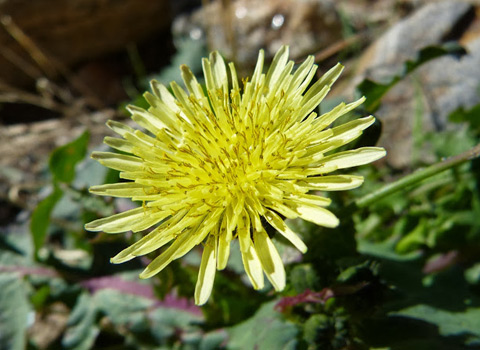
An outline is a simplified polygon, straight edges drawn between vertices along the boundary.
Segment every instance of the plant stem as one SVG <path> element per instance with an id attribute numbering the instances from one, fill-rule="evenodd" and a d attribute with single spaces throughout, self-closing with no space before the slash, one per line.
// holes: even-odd
<path id="1" fill-rule="evenodd" d="M 376 191 L 362 197 L 355 201 L 355 205 L 359 208 L 364 208 L 392 194 L 404 189 L 408 186 L 415 184 L 427 178 L 442 172 L 448 169 L 455 167 L 480 156 L 480 144 L 477 144 L 476 146 L 469 150 L 457 155 L 434 164 L 426 168 L 419 170 L 383 187 Z"/>

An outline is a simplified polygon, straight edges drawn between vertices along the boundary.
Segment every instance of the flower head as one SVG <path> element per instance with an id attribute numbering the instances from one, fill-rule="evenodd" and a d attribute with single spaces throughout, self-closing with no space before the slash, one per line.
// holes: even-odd
<path id="1" fill-rule="evenodd" d="M 213 52 L 203 63 L 206 93 L 187 66 L 180 66 L 187 92 L 174 82 L 170 85 L 173 95 L 161 84 L 152 80 L 152 93 L 146 92 L 145 97 L 150 105 L 148 111 L 134 106 L 129 107 L 133 120 L 149 133 L 110 120 L 107 125 L 123 138 L 105 137 L 105 144 L 124 153 L 96 152 L 91 156 L 106 166 L 120 171 L 120 177 L 129 181 L 92 187 L 89 191 L 99 195 L 130 198 L 134 201 L 142 201 L 144 206 L 88 223 L 85 229 L 113 233 L 153 229 L 141 239 L 111 259 L 112 263 L 121 263 L 171 244 L 145 268 L 140 277 L 147 278 L 157 274 L 172 261 L 181 257 L 201 243 L 204 247 L 195 294 L 196 304 L 204 304 L 211 293 L 215 272 L 226 267 L 232 240 L 238 239 L 245 270 L 254 288 L 264 287 L 264 273 L 277 291 L 285 287 L 285 273 L 282 261 L 272 241 L 262 225 L 262 218 L 303 253 L 308 249 L 298 235 L 285 224 L 281 216 L 303 219 L 325 227 L 336 227 L 340 221 L 326 208 L 331 201 L 327 198 L 311 194 L 311 190 L 332 191 L 352 189 L 362 184 L 363 177 L 351 175 L 326 175 L 334 171 L 370 163 L 384 156 L 385 149 L 370 147 L 335 153 L 331 152 L 357 138 L 374 120 L 373 116 L 357 119 L 333 128 L 327 126 L 362 103 L 364 98 L 349 104 L 340 104 L 329 112 L 319 116 L 314 112 L 344 68 L 339 63 L 308 89 L 317 69 L 313 57 L 309 57 L 294 71 L 294 61 L 288 61 L 288 47 L 284 46 L 278 51 L 267 73 L 263 73 L 264 54 L 261 50 L 252 78 L 240 87 L 234 65 L 230 63 L 227 67 L 219 53 Z"/>

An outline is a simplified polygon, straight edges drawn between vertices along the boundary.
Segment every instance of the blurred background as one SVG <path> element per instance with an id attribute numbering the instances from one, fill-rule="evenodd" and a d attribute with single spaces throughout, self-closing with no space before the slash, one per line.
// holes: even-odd
<path id="1" fill-rule="evenodd" d="M 364 208 L 350 207 L 357 199 L 413 171 L 471 149 L 478 143 L 480 132 L 480 1 L 376 0 L 164 0 L 2 0 L 0 10 L 0 349 L 439 349 L 480 349 L 480 206 L 478 186 L 479 164 L 474 160 Z M 339 61 L 347 68 L 320 109 L 323 113 L 339 103 L 365 94 L 368 99 L 360 114 L 374 113 L 379 121 L 358 143 L 362 145 L 379 145 L 387 148 L 387 158 L 357 172 L 367 178 L 365 186 L 349 194 L 335 195 L 333 209 L 346 222 L 337 230 L 325 230 L 300 222 L 292 222 L 312 249 L 302 258 L 279 240 L 278 244 L 287 266 L 288 287 L 280 296 L 269 289 L 256 293 L 243 281 L 240 256 L 233 256 L 226 273 L 218 273 L 211 301 L 201 309 L 191 302 L 199 260 L 198 250 L 149 281 L 141 281 L 136 277 L 147 259 L 118 266 L 109 265 L 109 258 L 137 237 L 131 233 L 114 236 L 84 232 L 84 222 L 133 207 L 131 203 L 119 200 L 92 198 L 87 192 L 90 185 L 116 181 L 119 175 L 96 164 L 87 155 L 94 149 L 106 149 L 101 140 L 110 133 L 104 123 L 110 119 L 131 123 L 125 105 L 148 106 L 142 96 L 154 78 L 166 85 L 173 80 L 180 82 L 179 66 L 186 63 L 201 80 L 201 59 L 214 49 L 235 63 L 240 76 L 247 77 L 253 69 L 260 48 L 265 50 L 268 61 L 283 43 L 290 46 L 291 59 L 299 63 L 312 54 L 319 67 L 319 76 Z"/>

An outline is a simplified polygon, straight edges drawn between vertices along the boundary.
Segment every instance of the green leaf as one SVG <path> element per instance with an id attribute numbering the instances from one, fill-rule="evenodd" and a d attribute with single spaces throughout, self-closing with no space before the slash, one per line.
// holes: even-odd
<path id="1" fill-rule="evenodd" d="M 152 306 L 153 302 L 152 300 L 142 297 L 122 292 L 112 289 L 104 289 L 97 292 L 94 297 L 96 306 L 98 304 L 98 310 L 107 316 L 114 325 L 125 326 L 133 324 L 134 320 L 138 319 L 137 315 L 144 315 L 147 309 Z"/>
<path id="2" fill-rule="evenodd" d="M 383 84 L 375 82 L 369 79 L 366 79 L 358 85 L 357 89 L 361 95 L 366 96 L 366 101 L 364 105 L 367 111 L 371 113 L 375 112 L 379 107 L 382 97 L 396 84 L 420 66 L 429 61 L 445 55 L 452 55 L 458 57 L 466 54 L 466 50 L 457 44 L 449 42 L 438 46 L 429 46 L 421 49 L 414 60 L 407 60 L 404 65 L 402 71 L 398 75 L 394 76 L 390 82 Z"/>
<path id="3" fill-rule="evenodd" d="M 85 131 L 80 137 L 73 141 L 54 150 L 50 157 L 49 164 L 50 170 L 55 180 L 61 182 L 70 183 L 75 177 L 75 165 L 85 157 L 89 139 L 89 132 Z"/>
<path id="4" fill-rule="evenodd" d="M 449 120 L 453 122 L 460 123 L 466 122 L 470 124 L 471 129 L 475 130 L 477 133 L 480 132 L 480 104 L 478 104 L 470 109 L 466 109 L 463 107 L 458 108 L 449 115 Z"/>
<path id="5" fill-rule="evenodd" d="M 315 270 L 311 264 L 301 264 L 293 267 L 290 273 L 289 279 L 292 286 L 297 293 L 301 293 L 308 289 L 313 290 L 317 289 L 319 286 L 319 279 Z"/>
<path id="6" fill-rule="evenodd" d="M 256 314 L 251 318 L 242 323 L 228 329 L 229 337 L 230 340 L 226 349 L 235 350 L 273 349 L 280 350 L 284 350 L 295 349 L 297 344 L 296 338 L 298 331 L 297 327 L 293 324 L 282 319 L 281 315 L 274 310 L 274 306 L 277 301 L 272 301 L 262 305 Z"/>
<path id="7" fill-rule="evenodd" d="M 480 262 L 479 262 L 474 265 L 465 271 L 464 275 L 466 280 L 469 284 L 476 285 L 480 285 Z"/>
<path id="8" fill-rule="evenodd" d="M 412 252 L 418 249 L 427 243 L 428 228 L 426 219 L 422 219 L 418 225 L 409 233 L 402 238 L 397 244 L 395 249 L 398 254 L 404 254 Z"/>
<path id="9" fill-rule="evenodd" d="M 335 330 L 334 320 L 323 314 L 315 314 L 310 317 L 304 324 L 304 332 L 303 336 L 306 342 L 313 346 L 317 345 L 319 349 L 323 347 L 320 346 L 323 345 L 326 349 L 329 345 L 329 340 L 330 336 Z"/>
<path id="10" fill-rule="evenodd" d="M 202 339 L 199 346 L 199 350 L 214 350 L 223 349 L 222 344 L 226 342 L 227 336 L 226 332 L 222 330 L 218 331 L 216 331 L 205 334 Z"/>
<path id="11" fill-rule="evenodd" d="M 195 325 L 201 321 L 201 317 L 185 311 L 173 308 L 159 307 L 148 314 L 151 327 L 152 335 L 159 344 L 166 344 L 168 340 L 179 336 L 178 330 L 181 330 L 183 339 L 189 339 L 195 342 L 200 342 L 198 331 L 199 329 Z"/>
<path id="12" fill-rule="evenodd" d="M 27 318 L 29 309 L 24 282 L 17 275 L 11 274 L 4 274 L 0 276 L 0 349 L 9 350 L 25 349 L 26 332 L 28 325 Z"/>
<path id="13" fill-rule="evenodd" d="M 69 318 L 67 325 L 68 327 L 62 340 L 62 345 L 64 349 L 79 350 L 86 350 L 91 349 L 99 332 L 98 327 L 95 322 L 97 313 L 97 307 L 88 293 L 84 293 L 79 298 Z"/>
<path id="14" fill-rule="evenodd" d="M 33 241 L 35 254 L 37 254 L 39 249 L 44 245 L 48 231 L 48 227 L 50 223 L 50 216 L 53 209 L 64 193 L 59 189 L 59 188 L 55 186 L 53 193 L 52 193 L 39 203 L 33 212 L 30 223 L 30 230 L 32 234 Z"/>
<path id="15" fill-rule="evenodd" d="M 395 315 L 407 316 L 426 321 L 436 325 L 439 327 L 439 333 L 444 336 L 449 336 L 465 334 L 470 335 L 473 339 L 470 340 L 480 341 L 480 308 L 468 308 L 462 312 L 452 312 L 432 307 L 428 305 L 416 305 L 395 313 Z"/>

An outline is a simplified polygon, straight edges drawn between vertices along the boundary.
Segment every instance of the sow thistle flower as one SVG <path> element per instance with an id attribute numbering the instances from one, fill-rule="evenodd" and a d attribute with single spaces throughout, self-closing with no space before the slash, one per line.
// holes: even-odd
<path id="1" fill-rule="evenodd" d="M 281 215 L 289 219 L 300 218 L 325 227 L 336 227 L 339 223 L 337 217 L 325 208 L 331 200 L 309 193 L 313 191 L 333 191 L 353 189 L 361 185 L 364 178 L 353 175 L 326 175 L 337 170 L 370 163 L 386 155 L 384 148 L 368 147 L 335 153 L 331 152 L 355 139 L 375 121 L 373 116 L 357 119 L 333 128 L 327 128 L 330 124 L 362 103 L 364 99 L 348 104 L 342 104 L 319 116 L 314 112 L 344 68 L 339 63 L 309 88 L 317 68 L 311 55 L 294 71 L 294 61 L 288 61 L 288 47 L 283 46 L 276 55 L 267 73 L 263 74 L 264 54 L 261 50 L 251 81 L 244 80 L 241 89 L 233 63 L 227 65 L 216 51 L 202 61 L 206 87 L 206 94 L 187 65 L 180 66 L 187 92 L 174 82 L 170 84 L 173 95 L 163 84 L 151 81 L 152 92 L 144 95 L 150 106 L 147 110 L 133 106 L 128 107 L 134 121 L 148 132 L 141 131 L 111 120 L 106 124 L 122 138 L 105 137 L 105 144 L 123 153 L 95 152 L 91 156 L 106 166 L 120 171 L 120 177 L 129 181 L 92 187 L 89 191 L 99 195 L 130 198 L 144 203 L 140 207 L 90 222 L 85 229 L 113 233 L 128 231 L 138 232 L 154 227 L 149 233 L 111 259 L 112 263 L 121 263 L 152 252 L 170 243 L 168 247 L 145 268 L 139 277 L 148 278 L 162 271 L 170 262 L 183 256 L 198 244 L 203 244 L 203 251 L 195 293 L 195 304 L 204 304 L 210 296 L 216 271 L 226 268 L 232 240 L 238 239 L 244 267 L 254 289 L 261 289 L 264 285 L 264 273 L 276 290 L 281 291 L 285 286 L 285 270 L 280 256 L 262 223 L 262 218 L 302 252 L 306 252 L 307 247 L 297 234 L 285 224 Z"/>

